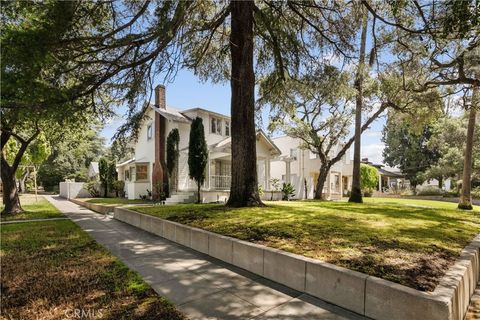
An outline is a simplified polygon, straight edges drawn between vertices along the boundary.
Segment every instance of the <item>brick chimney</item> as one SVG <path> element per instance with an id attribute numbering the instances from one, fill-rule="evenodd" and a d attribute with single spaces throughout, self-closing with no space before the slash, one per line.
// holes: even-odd
<path id="1" fill-rule="evenodd" d="M 154 149 L 155 157 L 153 167 L 152 178 L 153 196 L 155 200 L 159 200 L 161 192 L 168 193 L 168 178 L 166 168 L 165 156 L 166 134 L 166 120 L 162 115 L 155 111 L 154 128 Z M 163 85 L 159 85 L 154 88 L 155 96 L 155 107 L 161 109 L 166 109 L 165 88 Z"/>
<path id="2" fill-rule="evenodd" d="M 166 109 L 165 91 L 165 87 L 162 85 L 157 85 L 154 90 L 155 94 L 155 107 L 158 108 L 162 109 Z"/>

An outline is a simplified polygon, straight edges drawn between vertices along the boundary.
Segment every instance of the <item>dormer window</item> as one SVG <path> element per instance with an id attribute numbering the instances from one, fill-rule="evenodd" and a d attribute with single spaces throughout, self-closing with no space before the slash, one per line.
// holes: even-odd
<path id="1" fill-rule="evenodd" d="M 221 136 L 222 132 L 222 126 L 221 119 L 211 117 L 211 133 L 220 134 Z"/>
<path id="2" fill-rule="evenodd" d="M 225 121 L 225 134 L 226 136 L 230 136 L 230 123 L 229 121 Z"/>

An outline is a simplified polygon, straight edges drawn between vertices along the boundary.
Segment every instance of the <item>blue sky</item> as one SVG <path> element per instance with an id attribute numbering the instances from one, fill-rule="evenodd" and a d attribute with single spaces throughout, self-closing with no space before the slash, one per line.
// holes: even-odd
<path id="1" fill-rule="evenodd" d="M 167 105 L 173 107 L 180 109 L 187 109 L 195 107 L 201 107 L 213 111 L 228 115 L 230 114 L 230 83 L 214 84 L 210 82 L 202 83 L 190 70 L 181 70 L 177 75 L 173 83 L 166 83 L 166 95 Z M 362 137 L 362 158 L 367 157 L 372 161 L 377 163 L 382 161 L 382 154 L 383 144 L 381 141 L 381 133 L 385 120 L 383 117 L 374 122 L 369 130 L 365 131 Z M 117 112 L 119 116 L 107 123 L 101 133 L 102 136 L 106 138 L 108 144 L 110 144 L 110 139 L 123 121 L 122 117 L 125 110 L 121 107 Z M 264 123 L 268 118 L 268 114 L 264 113 Z"/>

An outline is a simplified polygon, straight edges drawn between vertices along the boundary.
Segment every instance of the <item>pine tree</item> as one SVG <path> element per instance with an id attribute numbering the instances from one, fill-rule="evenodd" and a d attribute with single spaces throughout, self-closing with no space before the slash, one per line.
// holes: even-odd
<path id="1" fill-rule="evenodd" d="M 191 125 L 190 133 L 189 146 L 188 163 L 189 169 L 189 177 L 194 180 L 197 184 L 197 194 L 198 198 L 196 202 L 201 203 L 200 193 L 200 189 L 205 180 L 205 171 L 208 159 L 208 150 L 204 131 L 203 122 L 201 118 L 197 117 L 193 121 Z"/>

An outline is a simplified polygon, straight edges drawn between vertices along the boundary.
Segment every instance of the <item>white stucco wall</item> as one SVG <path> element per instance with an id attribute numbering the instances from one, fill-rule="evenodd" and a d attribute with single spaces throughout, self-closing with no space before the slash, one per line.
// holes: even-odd
<path id="1" fill-rule="evenodd" d="M 295 198 L 305 198 L 305 192 L 304 179 L 307 179 L 307 198 L 313 198 L 314 192 L 316 185 L 316 179 L 314 179 L 318 174 L 320 166 L 320 161 L 313 153 L 308 150 L 304 150 L 298 149 L 302 142 L 298 139 L 287 136 L 272 139 L 273 141 L 281 151 L 283 156 L 291 156 L 291 149 L 296 149 L 296 160 L 290 162 L 290 167 L 291 181 L 296 191 Z M 331 168 L 330 179 L 331 190 L 334 186 L 334 178 L 337 172 L 348 178 L 348 189 L 351 185 L 351 177 L 353 170 L 353 164 L 349 157 L 349 151 L 347 151 L 345 156 Z M 271 177 L 279 179 L 284 183 L 286 179 L 286 162 L 277 160 L 271 163 Z M 337 154 L 339 146 L 332 151 L 332 156 Z"/>
<path id="2" fill-rule="evenodd" d="M 60 182 L 59 191 L 59 195 L 64 198 L 68 199 L 79 198 L 87 198 L 91 197 L 90 193 L 85 189 L 84 188 L 84 182 Z"/>

